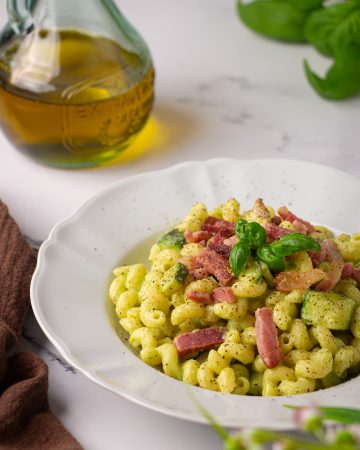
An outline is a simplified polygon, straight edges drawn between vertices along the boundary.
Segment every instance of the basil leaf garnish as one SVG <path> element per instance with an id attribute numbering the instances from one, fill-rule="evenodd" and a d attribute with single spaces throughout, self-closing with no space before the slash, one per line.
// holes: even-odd
<path id="1" fill-rule="evenodd" d="M 232 249 L 230 253 L 229 261 L 231 270 L 235 276 L 239 276 L 245 265 L 250 256 L 250 250 L 248 241 L 243 240 L 236 243 Z"/>
<path id="2" fill-rule="evenodd" d="M 243 219 L 239 219 L 235 225 L 235 232 L 238 237 L 240 241 L 243 240 L 247 240 L 249 244 L 250 248 L 254 248 L 255 249 L 265 244 L 266 243 L 267 235 L 266 231 L 261 225 L 256 222 L 249 222 Z"/>
<path id="3" fill-rule="evenodd" d="M 249 222 L 248 233 L 248 239 L 250 242 L 250 246 L 255 249 L 265 245 L 267 239 L 267 235 L 266 231 L 261 225 L 256 222 L 251 222 L 250 224 Z"/>
<path id="4" fill-rule="evenodd" d="M 303 234 L 299 233 L 292 233 L 283 236 L 278 240 L 269 245 L 275 255 L 282 256 L 288 256 L 300 251 L 320 251 L 321 247 L 319 243 L 312 238 Z"/>
<path id="5" fill-rule="evenodd" d="M 257 250 L 257 257 L 266 264 L 267 264 L 270 269 L 275 272 L 280 272 L 284 270 L 285 268 L 285 258 L 284 256 L 276 255 L 272 250 L 270 245 L 269 245 L 262 247 Z"/>

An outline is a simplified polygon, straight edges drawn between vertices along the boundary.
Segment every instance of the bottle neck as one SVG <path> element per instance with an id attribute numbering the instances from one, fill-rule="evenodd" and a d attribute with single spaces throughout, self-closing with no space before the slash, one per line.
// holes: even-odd
<path id="1" fill-rule="evenodd" d="M 9 24 L 15 33 L 20 35 L 24 35 L 32 30 L 33 24 L 33 20 L 32 13 L 35 7 L 39 0 L 7 0 L 7 7 L 9 19 Z"/>
<path id="2" fill-rule="evenodd" d="M 125 51 L 146 56 L 148 52 L 146 45 L 140 36 L 122 15 L 114 0 L 7 0 L 9 19 L 7 26 L 0 35 L 0 46 L 10 40 L 15 36 L 23 37 L 39 30 L 48 30 L 55 33 L 59 30 L 72 30 L 81 33 L 105 38 L 117 42 Z"/>

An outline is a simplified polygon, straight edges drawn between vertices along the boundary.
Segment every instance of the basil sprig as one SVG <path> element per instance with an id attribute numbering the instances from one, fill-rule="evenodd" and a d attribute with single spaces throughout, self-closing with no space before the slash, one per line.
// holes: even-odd
<path id="1" fill-rule="evenodd" d="M 320 251 L 321 247 L 319 243 L 310 237 L 299 233 L 293 233 L 285 235 L 270 244 L 266 245 L 267 234 L 264 228 L 256 222 L 247 222 L 246 220 L 240 219 L 235 226 L 235 232 L 240 241 L 232 248 L 229 259 L 230 267 L 236 277 L 240 274 L 249 258 L 252 250 L 259 260 L 267 264 L 270 269 L 275 272 L 279 272 L 285 270 L 285 257 L 300 251 Z"/>
<path id="2" fill-rule="evenodd" d="M 336 2 L 327 6 L 326 0 L 254 0 L 249 3 L 242 0 L 238 0 L 238 13 L 243 23 L 254 31 L 271 38 L 288 41 L 306 41 L 321 53 L 332 58 L 333 62 L 323 79 L 317 75 L 311 68 L 308 62 L 304 60 L 304 68 L 307 79 L 316 92 L 321 96 L 328 99 L 338 100 L 350 97 L 360 93 L 360 0 L 351 0 Z"/>
<path id="3" fill-rule="evenodd" d="M 315 12 L 310 16 L 305 29 L 305 35 L 308 42 L 321 53 L 327 56 L 335 57 L 337 53 L 355 41 L 359 42 L 360 34 L 360 4 L 359 0 L 352 0 L 341 3 L 338 3 Z"/>
<path id="4" fill-rule="evenodd" d="M 310 17 L 305 28 L 305 35 L 309 43 L 322 53 L 333 58 L 334 62 L 323 79 L 321 78 L 312 71 L 308 62 L 304 62 L 305 72 L 308 80 L 318 94 L 326 98 L 336 100 L 346 98 L 354 95 L 360 93 L 360 0 L 351 0 L 344 3 L 337 3 L 325 9 L 314 12 Z"/>
<path id="5" fill-rule="evenodd" d="M 242 240 L 237 242 L 230 252 L 229 261 L 231 269 L 234 275 L 237 276 L 240 274 L 249 258 L 251 254 L 248 240 Z"/>
<path id="6" fill-rule="evenodd" d="M 237 276 L 241 273 L 246 263 L 251 255 L 251 250 L 255 250 L 266 243 L 267 234 L 264 228 L 256 222 L 249 222 L 240 218 L 235 225 L 235 232 L 239 239 L 239 242 L 232 248 L 229 259 L 230 266 L 233 273 Z"/>
<path id="7" fill-rule="evenodd" d="M 266 243 L 267 235 L 266 231 L 261 225 L 256 222 L 249 222 L 243 219 L 239 219 L 235 226 L 235 234 L 239 237 L 240 241 L 245 239 L 248 243 L 248 244 L 251 249 L 255 249 L 260 247 Z"/>
<path id="8" fill-rule="evenodd" d="M 269 246 L 265 246 L 257 250 L 257 257 L 268 266 L 271 270 L 275 272 L 279 272 L 284 271 L 285 267 L 285 258 L 274 253 L 273 249 Z"/>
<path id="9" fill-rule="evenodd" d="M 310 237 L 299 233 L 292 233 L 283 236 L 278 240 L 257 250 L 257 255 L 259 259 L 268 265 L 270 269 L 276 272 L 283 271 L 285 268 L 285 256 L 289 256 L 300 251 L 320 251 L 321 247 L 319 243 Z"/>
<path id="10" fill-rule="evenodd" d="M 305 27 L 308 16 L 313 11 L 321 7 L 324 0 L 255 0 L 249 3 L 245 3 L 241 0 L 238 0 L 238 13 L 244 24 L 254 31 L 271 38 L 293 42 L 305 42 Z"/>

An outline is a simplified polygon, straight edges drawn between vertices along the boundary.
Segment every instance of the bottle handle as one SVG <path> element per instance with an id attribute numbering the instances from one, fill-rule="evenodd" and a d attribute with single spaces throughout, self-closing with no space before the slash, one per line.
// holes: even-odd
<path id="1" fill-rule="evenodd" d="M 33 22 L 32 11 L 34 4 L 37 0 L 7 0 L 7 7 L 9 18 L 9 22 L 12 29 L 19 35 L 24 35 L 31 31 L 33 27 Z"/>

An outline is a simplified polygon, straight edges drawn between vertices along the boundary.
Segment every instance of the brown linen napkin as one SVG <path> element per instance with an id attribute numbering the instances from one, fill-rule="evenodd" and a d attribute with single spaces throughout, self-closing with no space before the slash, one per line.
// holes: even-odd
<path id="1" fill-rule="evenodd" d="M 30 304 L 29 290 L 31 277 L 36 266 L 36 255 L 21 235 L 20 231 L 13 219 L 9 215 L 6 207 L 0 200 L 0 450 L 82 450 L 81 446 L 50 411 L 47 397 L 48 383 L 48 370 L 46 364 L 34 354 L 28 351 L 22 351 L 9 357 L 8 352 L 14 345 L 19 343 L 23 323 Z"/>

